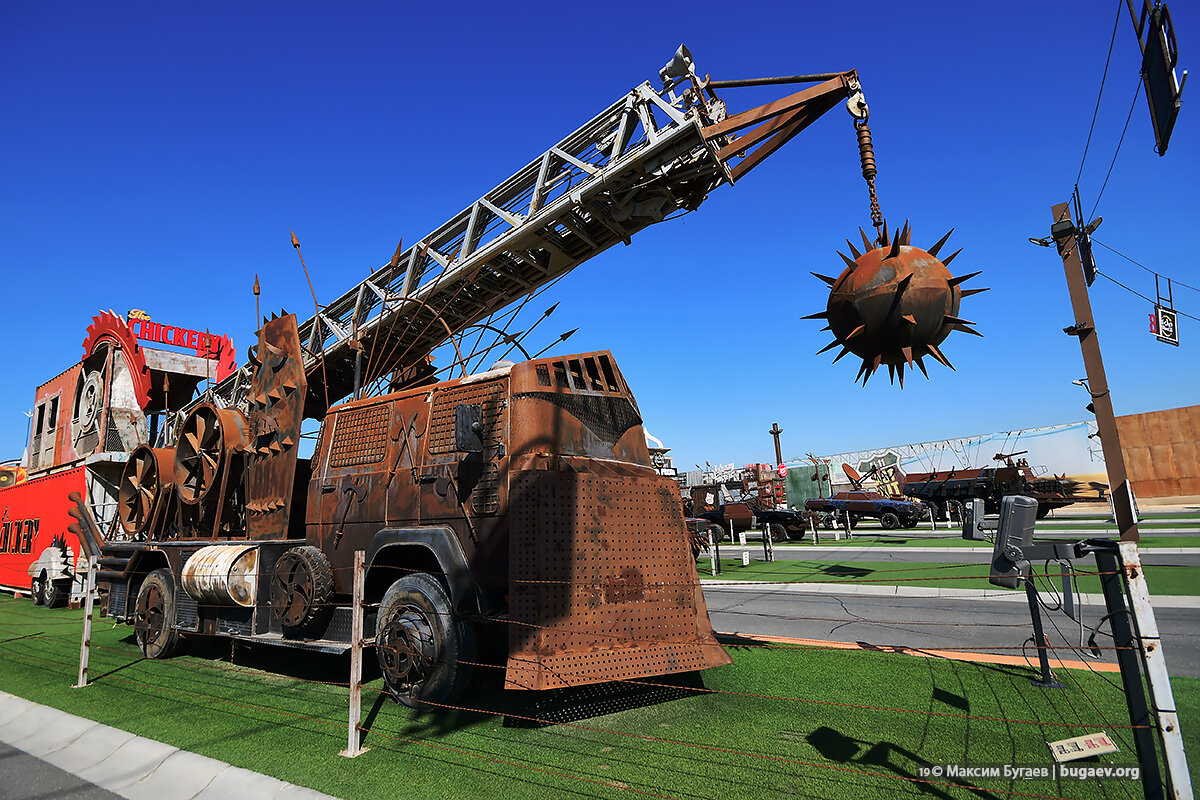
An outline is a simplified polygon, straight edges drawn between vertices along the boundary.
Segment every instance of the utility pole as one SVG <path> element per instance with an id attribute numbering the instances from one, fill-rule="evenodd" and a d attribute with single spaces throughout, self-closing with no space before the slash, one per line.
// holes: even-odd
<path id="1" fill-rule="evenodd" d="M 1133 508 L 1132 491 L 1128 480 L 1116 422 L 1088 293 L 1088 282 L 1085 276 L 1084 257 L 1089 262 L 1086 266 L 1090 273 L 1095 273 L 1087 240 L 1092 227 L 1077 229 L 1071 217 L 1070 203 L 1065 202 L 1052 206 L 1053 221 L 1051 235 L 1062 259 L 1074 315 L 1074 323 L 1063 332 L 1078 337 L 1087 376 L 1086 387 L 1089 392 L 1098 428 L 1118 530 L 1122 541 L 1138 542 L 1140 537 Z"/>
<path id="2" fill-rule="evenodd" d="M 784 430 L 779 427 L 776 421 L 768 432 L 774 437 L 774 441 L 776 457 L 776 466 L 781 465 L 783 461 L 781 453 L 780 436 Z"/>

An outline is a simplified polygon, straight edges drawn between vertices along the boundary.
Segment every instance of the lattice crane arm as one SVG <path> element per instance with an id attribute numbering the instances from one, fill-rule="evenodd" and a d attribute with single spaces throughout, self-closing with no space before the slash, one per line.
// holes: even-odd
<path id="1" fill-rule="evenodd" d="M 672 74 L 664 67 L 662 90 L 644 82 L 410 247 L 299 325 L 309 383 L 307 415 L 322 417 L 326 394 L 333 403 L 353 392 L 355 340 L 375 359 L 374 374 L 386 374 L 412 367 L 446 339 L 446 330 L 459 331 L 560 276 L 617 243 L 629 244 L 633 235 L 679 210 L 695 210 L 715 187 L 733 183 L 843 99 L 857 118 L 866 114 L 854 71 L 792 78 L 717 82 L 696 76 L 688 54 L 687 69 Z M 776 101 L 730 116 L 715 90 L 768 83 L 813 82 L 817 83 Z M 249 368 L 244 368 L 210 391 L 221 404 L 235 403 L 248 382 Z M 433 324 L 437 315 L 447 324 Z"/>

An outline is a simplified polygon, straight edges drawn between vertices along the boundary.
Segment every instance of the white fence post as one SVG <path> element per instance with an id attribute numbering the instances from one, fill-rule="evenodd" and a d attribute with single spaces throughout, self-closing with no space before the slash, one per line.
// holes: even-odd
<path id="1" fill-rule="evenodd" d="M 1119 547 L 1134 624 L 1133 631 L 1139 642 L 1144 674 L 1149 691 L 1151 709 L 1156 718 L 1159 737 L 1165 757 L 1168 785 L 1176 798 L 1187 798 L 1192 796 L 1191 782 L 1175 703 L 1163 654 L 1161 641 L 1141 563 L 1137 543 L 1121 541 Z"/>
<path id="2" fill-rule="evenodd" d="M 348 737 L 348 747 L 338 755 L 350 758 L 356 757 L 370 749 L 361 747 L 361 735 L 362 657 L 364 646 L 364 632 L 363 605 L 365 590 L 365 552 L 360 550 L 354 552 L 352 608 L 351 655 Z"/>
<path id="3" fill-rule="evenodd" d="M 88 667 L 90 654 L 91 634 L 95 592 L 97 579 L 97 557 L 94 555 L 89 557 L 86 583 L 84 607 L 84 622 L 81 640 L 80 658 L 78 678 L 74 688 L 82 688 L 88 685 Z"/>

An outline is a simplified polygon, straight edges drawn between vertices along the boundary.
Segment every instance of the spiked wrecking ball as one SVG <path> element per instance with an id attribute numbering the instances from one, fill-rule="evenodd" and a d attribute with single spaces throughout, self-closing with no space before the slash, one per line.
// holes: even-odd
<path id="1" fill-rule="evenodd" d="M 953 370 L 953 366 L 938 347 L 955 330 L 979 336 L 983 335 L 969 326 L 976 324 L 958 316 L 961 299 L 988 289 L 961 289 L 960 285 L 981 272 L 953 277 L 947 267 L 962 249 L 939 261 L 937 256 L 950 237 L 953 229 L 926 251 L 911 245 L 910 223 L 890 234 L 879 207 L 875 186 L 876 169 L 866 107 L 861 105 L 856 126 L 864 178 L 870 194 L 872 221 L 878 232 L 873 242 L 860 227 L 863 249 L 861 253 L 849 239 L 845 240 L 853 258 L 838 251 L 847 268 L 836 278 L 812 272 L 831 287 L 826 311 L 806 316 L 802 319 L 825 319 L 835 338 L 817 354 L 841 347 L 834 363 L 850 352 L 863 359 L 855 380 L 862 379 L 863 386 L 880 366 L 886 364 L 893 383 L 897 377 L 903 389 L 905 367 L 916 367 L 929 378 L 923 359 L 927 355 Z"/>

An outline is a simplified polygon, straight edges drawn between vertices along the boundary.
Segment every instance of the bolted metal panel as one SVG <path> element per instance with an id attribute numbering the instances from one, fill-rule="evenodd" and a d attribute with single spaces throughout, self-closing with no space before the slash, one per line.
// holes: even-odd
<path id="1" fill-rule="evenodd" d="M 703 669 L 731 662 L 714 638 L 688 544 L 675 485 L 671 480 L 652 474 L 637 477 L 574 472 L 524 470 L 516 473 L 510 491 L 510 644 L 506 675 L 506 688 L 545 689 Z"/>

